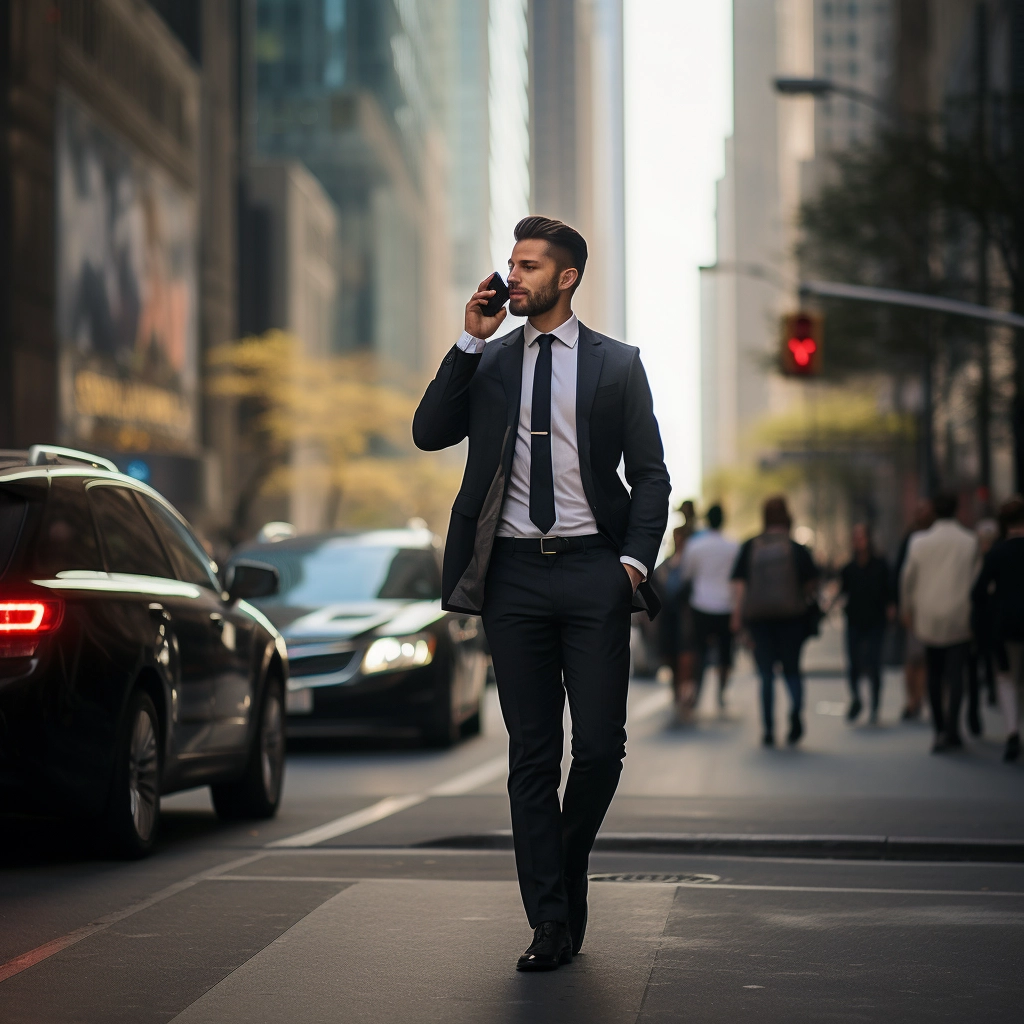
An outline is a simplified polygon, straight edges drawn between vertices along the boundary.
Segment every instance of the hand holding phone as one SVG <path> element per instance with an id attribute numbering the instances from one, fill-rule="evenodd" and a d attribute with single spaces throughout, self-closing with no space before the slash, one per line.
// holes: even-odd
<path id="1" fill-rule="evenodd" d="M 465 321 L 465 331 L 476 338 L 487 339 L 494 333 L 508 314 L 503 305 L 509 300 L 509 292 L 499 273 L 495 272 L 482 282 L 466 306 Z"/>
<path id="2" fill-rule="evenodd" d="M 499 311 L 509 299 L 509 292 L 505 283 L 497 271 L 490 278 L 486 285 L 486 290 L 494 290 L 494 294 L 481 309 L 482 314 L 489 317 L 496 316 Z"/>

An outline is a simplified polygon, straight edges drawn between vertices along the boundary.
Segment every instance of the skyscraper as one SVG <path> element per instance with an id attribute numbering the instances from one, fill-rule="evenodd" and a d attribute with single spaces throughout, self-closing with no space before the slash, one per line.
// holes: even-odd
<path id="1" fill-rule="evenodd" d="M 338 294 L 335 335 L 336 350 L 371 349 L 384 358 L 418 370 L 427 367 L 453 330 L 450 289 L 453 227 L 459 228 L 459 217 L 450 213 L 451 197 L 463 197 L 478 218 L 486 202 L 486 132 L 477 137 L 481 155 L 474 166 L 467 142 L 487 115 L 459 103 L 475 88 L 486 97 L 487 63 L 478 5 L 462 0 L 258 0 L 255 45 L 256 77 L 256 150 L 259 155 L 300 159 L 323 185 L 338 210 Z"/>
<path id="2" fill-rule="evenodd" d="M 623 338 L 625 331 L 625 253 L 623 135 L 622 0 L 534 0 L 530 5 L 530 95 L 532 211 L 563 219 L 579 229 L 589 241 L 592 255 L 575 303 L 582 319 L 596 329 Z"/>

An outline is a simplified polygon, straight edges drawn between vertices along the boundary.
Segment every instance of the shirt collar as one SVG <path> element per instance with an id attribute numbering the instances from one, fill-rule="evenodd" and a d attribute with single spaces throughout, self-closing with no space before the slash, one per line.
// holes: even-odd
<path id="1" fill-rule="evenodd" d="M 543 333 L 548 333 L 557 338 L 570 348 L 575 347 L 579 336 L 579 322 L 575 314 L 572 314 L 569 319 L 551 332 L 542 332 L 536 329 L 528 320 L 524 327 L 526 345 L 533 345 L 537 338 Z"/>

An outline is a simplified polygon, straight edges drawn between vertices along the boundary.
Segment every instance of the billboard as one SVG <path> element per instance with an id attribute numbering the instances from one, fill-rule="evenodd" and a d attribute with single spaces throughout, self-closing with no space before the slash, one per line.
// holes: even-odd
<path id="1" fill-rule="evenodd" d="M 103 124 L 66 92 L 58 102 L 56 132 L 57 214 L 57 328 L 60 357 L 61 436 L 67 443 L 107 450 L 191 452 L 197 448 L 197 219 L 195 197 L 123 138 Z"/>

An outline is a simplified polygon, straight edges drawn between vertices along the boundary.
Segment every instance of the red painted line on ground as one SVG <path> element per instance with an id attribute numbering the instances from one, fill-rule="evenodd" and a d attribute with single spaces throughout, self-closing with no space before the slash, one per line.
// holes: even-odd
<path id="1" fill-rule="evenodd" d="M 82 927 L 39 946 L 8 961 L 0 966 L 0 983 L 13 976 L 27 969 L 100 930 L 107 926 L 99 923 L 95 923 Z"/>
<path id="2" fill-rule="evenodd" d="M 0 964 L 0 983 L 30 968 L 88 937 L 189 888 L 202 881 L 209 880 L 263 858 L 267 853 L 261 852 L 231 861 L 172 884 L 148 898 L 127 908 L 109 914 Z"/>

